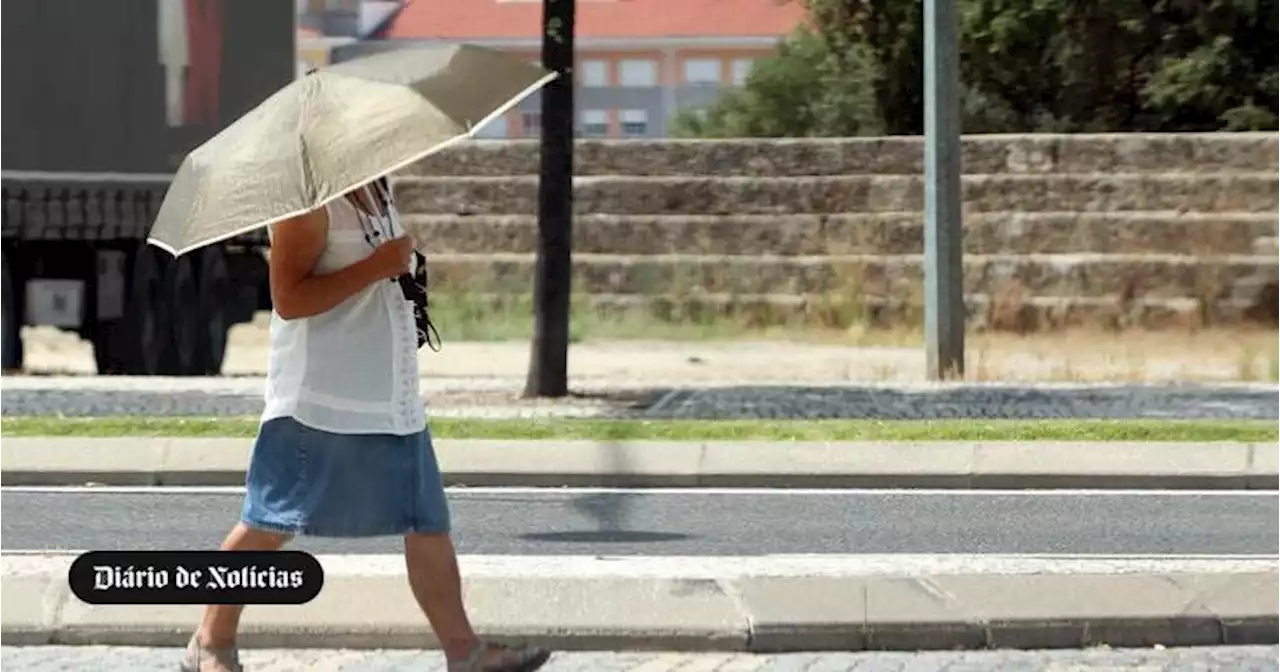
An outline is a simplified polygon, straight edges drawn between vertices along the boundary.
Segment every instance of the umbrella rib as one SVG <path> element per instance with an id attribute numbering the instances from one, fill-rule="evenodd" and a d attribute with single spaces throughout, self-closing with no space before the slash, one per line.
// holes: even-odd
<path id="1" fill-rule="evenodd" d="M 306 132 L 312 108 L 312 95 L 303 95 L 302 100 L 302 107 L 298 115 L 296 133 L 296 137 L 299 144 L 299 153 L 300 169 L 302 186 L 306 191 L 304 201 L 313 208 L 318 207 L 315 202 L 317 195 L 314 185 L 314 171 L 311 159 L 310 149 L 307 143 Z M 318 86 L 316 78 L 308 78 L 306 85 L 312 88 Z"/>

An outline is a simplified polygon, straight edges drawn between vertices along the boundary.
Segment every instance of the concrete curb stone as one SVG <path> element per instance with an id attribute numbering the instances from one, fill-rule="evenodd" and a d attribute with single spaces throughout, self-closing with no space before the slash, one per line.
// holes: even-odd
<path id="1" fill-rule="evenodd" d="M 621 487 L 944 488 L 1016 489 L 1038 488 L 1275 490 L 1280 487 L 1280 445 L 1259 443 L 1071 442 L 789 442 L 741 441 L 674 442 L 520 441 L 436 439 L 436 451 L 448 485 L 471 486 Z M 4 441 L 0 484 L 12 486 L 103 484 L 121 486 L 242 486 L 253 441 L 246 438 L 114 438 L 12 437 Z"/>
<path id="2" fill-rule="evenodd" d="M 560 650 L 644 650 L 754 652 L 820 651 L 1080 648 L 1101 645 L 1137 647 L 1277 643 L 1277 576 L 1275 569 L 1197 573 L 1192 571 L 1095 574 L 892 574 L 785 576 L 752 575 L 696 576 L 599 575 L 595 576 L 479 575 L 464 579 L 466 599 L 477 630 L 503 641 L 541 641 Z M 406 587 L 405 576 L 351 571 L 331 564 L 321 596 L 303 606 L 253 606 L 245 614 L 242 640 L 245 647 L 332 648 L 434 648 L 438 646 Z M 90 606 L 81 602 L 65 588 L 65 556 L 43 565 L 47 570 L 4 575 L 3 634 L 4 645 L 86 645 L 181 646 L 201 614 L 199 605 Z"/>

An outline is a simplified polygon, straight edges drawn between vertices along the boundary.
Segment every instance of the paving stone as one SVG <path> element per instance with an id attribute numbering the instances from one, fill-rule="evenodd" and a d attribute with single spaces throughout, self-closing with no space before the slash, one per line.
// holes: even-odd
<path id="1" fill-rule="evenodd" d="M 1275 670 L 1280 659 L 1280 646 L 1204 647 L 1177 649 L 936 652 L 912 653 L 793 653 L 760 656 L 722 653 L 678 654 L 627 652 L 560 653 L 543 669 L 549 672 L 955 672 L 1064 672 L 1082 670 L 1205 671 L 1228 670 L 1238 671 Z M 22 647 L 0 647 L 0 667 L 19 672 L 99 672 L 106 669 L 154 672 L 173 670 L 181 652 L 178 648 L 84 647 L 46 646 Z M 370 650 L 271 650 L 244 650 L 242 660 L 251 672 L 319 670 L 338 672 L 443 672 L 442 658 L 438 652 Z"/>

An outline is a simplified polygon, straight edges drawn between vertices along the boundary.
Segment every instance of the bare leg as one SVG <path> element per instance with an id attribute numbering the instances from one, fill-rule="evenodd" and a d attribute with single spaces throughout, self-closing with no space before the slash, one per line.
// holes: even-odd
<path id="1" fill-rule="evenodd" d="M 405 559 L 408 578 L 415 599 L 429 621 L 449 661 L 464 659 L 479 644 L 479 639 L 473 630 L 463 606 L 460 577 L 455 550 L 450 537 L 445 534 L 409 534 L 404 537 Z"/>
<path id="2" fill-rule="evenodd" d="M 197 639 L 202 646 L 213 648 L 227 648 L 235 645 L 235 639 L 244 605 L 208 605 L 205 609 L 201 625 L 197 634 Z M 286 535 L 250 528 L 241 523 L 235 526 L 222 544 L 221 549 L 228 551 L 272 551 L 280 549 L 290 539 Z"/>
<path id="3" fill-rule="evenodd" d="M 448 534 L 409 534 L 404 537 L 407 574 L 414 597 L 429 621 L 443 649 L 450 669 L 517 670 L 530 671 L 538 669 L 549 659 L 551 652 L 542 648 L 524 647 L 512 649 L 496 646 L 479 648 L 482 642 L 471 626 L 463 604 L 460 576 L 455 549 Z"/>

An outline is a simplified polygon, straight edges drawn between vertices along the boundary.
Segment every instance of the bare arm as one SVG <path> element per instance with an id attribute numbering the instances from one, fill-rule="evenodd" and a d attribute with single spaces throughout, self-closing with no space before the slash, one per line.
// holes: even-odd
<path id="1" fill-rule="evenodd" d="M 269 259 L 269 283 L 274 309 L 285 320 L 304 318 L 327 312 L 374 282 L 393 277 L 405 271 L 412 241 L 399 239 L 385 243 L 367 258 L 333 273 L 318 275 L 312 272 L 325 245 L 327 222 L 325 210 L 321 209 L 278 223 L 273 233 Z"/>

